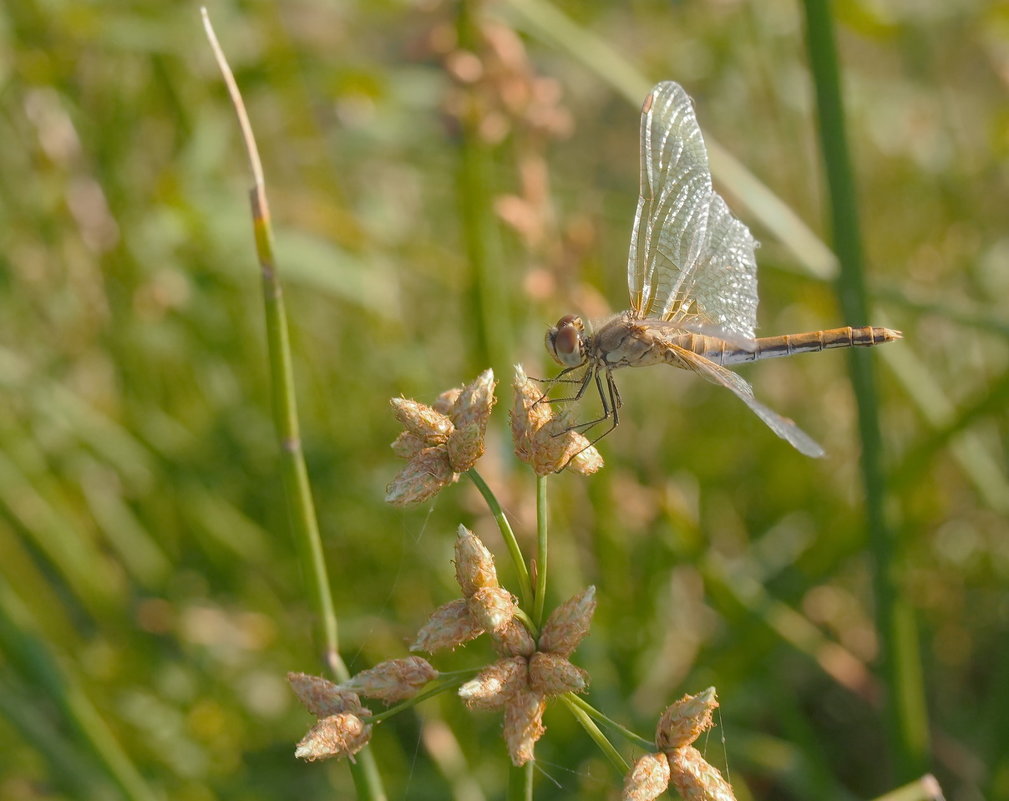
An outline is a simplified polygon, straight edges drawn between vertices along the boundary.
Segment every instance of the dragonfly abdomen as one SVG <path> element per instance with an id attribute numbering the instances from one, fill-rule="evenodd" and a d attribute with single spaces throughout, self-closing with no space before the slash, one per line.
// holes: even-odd
<path id="1" fill-rule="evenodd" d="M 689 349 L 721 365 L 728 365 L 765 359 L 789 356 L 797 353 L 816 352 L 832 348 L 868 347 L 902 338 L 901 333 L 887 328 L 870 326 L 858 327 L 847 327 L 795 334 L 758 338 L 754 340 L 752 349 L 747 349 L 715 337 L 703 336 L 691 336 Z"/>

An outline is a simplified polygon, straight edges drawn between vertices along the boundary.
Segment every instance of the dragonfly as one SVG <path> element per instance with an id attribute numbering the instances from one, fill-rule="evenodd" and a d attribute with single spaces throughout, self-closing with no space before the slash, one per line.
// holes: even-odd
<path id="1" fill-rule="evenodd" d="M 601 402 L 601 416 L 572 427 L 583 432 L 603 423 L 610 423 L 594 443 L 617 427 L 622 401 L 612 374 L 618 369 L 663 364 L 690 370 L 737 395 L 773 432 L 809 457 L 822 457 L 825 450 L 793 422 L 757 400 L 750 384 L 725 366 L 835 348 L 866 347 L 901 339 L 901 332 L 882 327 L 846 327 L 780 336 L 756 337 L 757 285 L 756 240 L 713 188 L 707 153 L 690 97 L 679 84 L 665 80 L 654 87 L 642 106 L 640 134 L 640 193 L 632 230 L 627 269 L 630 308 L 605 320 L 591 332 L 579 316 L 568 313 L 547 331 L 545 342 L 548 353 L 563 369 L 550 383 L 580 384 L 573 397 L 544 399 L 550 402 L 579 400 L 593 384 Z M 581 377 L 568 376 L 584 367 Z"/>

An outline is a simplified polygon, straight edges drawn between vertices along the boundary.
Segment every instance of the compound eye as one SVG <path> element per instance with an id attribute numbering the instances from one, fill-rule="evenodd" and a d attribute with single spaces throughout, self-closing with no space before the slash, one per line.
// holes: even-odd
<path id="1" fill-rule="evenodd" d="M 553 341 L 555 350 L 560 360 L 564 363 L 570 363 L 571 357 L 578 353 L 579 347 L 579 332 L 572 324 L 568 323 L 558 329 Z"/>
<path id="2" fill-rule="evenodd" d="M 567 315 L 559 320 L 557 324 L 548 331 L 546 338 L 547 349 L 551 356 L 561 365 L 568 368 L 573 368 L 585 363 L 585 346 L 582 339 L 584 328 L 581 319 L 573 315 Z"/>

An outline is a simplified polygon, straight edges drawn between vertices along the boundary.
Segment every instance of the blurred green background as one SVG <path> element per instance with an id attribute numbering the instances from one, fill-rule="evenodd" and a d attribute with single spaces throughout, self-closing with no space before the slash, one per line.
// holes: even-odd
<path id="1" fill-rule="evenodd" d="M 473 488 L 462 482 L 417 511 L 385 507 L 383 489 L 399 466 L 387 446 L 397 431 L 386 400 L 400 393 L 426 401 L 491 365 L 504 385 L 482 469 L 526 543 L 534 531 L 533 481 L 506 441 L 510 364 L 546 376 L 542 331 L 566 311 L 595 316 L 626 307 L 625 253 L 638 189 L 638 105 L 651 81 L 675 78 L 693 95 L 701 125 L 798 216 L 790 221 L 726 172 L 718 186 L 762 243 L 760 333 L 871 323 L 903 329 L 907 340 L 869 353 L 877 371 L 895 580 L 914 613 L 928 715 L 917 732 L 949 799 L 1009 798 L 1009 346 L 1009 175 L 1009 4 L 985 2 L 845 2 L 834 4 L 873 307 L 872 320 L 842 320 L 831 278 L 833 264 L 797 221 L 826 238 L 823 182 L 801 8 L 793 2 L 499 2 L 464 6 L 436 0 L 211 4 L 210 12 L 244 93 L 263 157 L 291 323 L 303 432 L 340 619 L 343 655 L 353 671 L 399 655 L 430 610 L 456 596 L 450 563 L 454 526 L 466 522 L 501 554 L 500 538 Z M 0 798 L 121 798 L 79 722 L 96 709 L 124 761 L 156 796 L 187 800 L 351 797 L 344 764 L 300 765 L 292 749 L 312 721 L 285 686 L 285 671 L 323 672 L 287 523 L 272 425 L 260 288 L 246 196 L 250 181 L 233 114 L 192 4 L 7 1 L 0 15 Z M 891 759 L 880 680 L 856 415 L 844 354 L 833 352 L 744 368 L 761 399 L 799 422 L 829 453 L 809 461 L 778 440 L 730 394 L 687 374 L 656 368 L 621 376 L 625 424 L 601 445 L 609 466 L 590 480 L 567 474 L 552 480 L 554 602 L 593 582 L 600 592 L 594 629 L 574 658 L 593 675 L 592 702 L 648 737 L 662 708 L 685 692 L 718 687 L 722 723 L 703 750 L 729 774 L 740 799 L 872 798 L 913 777 Z M 380 727 L 373 745 L 392 799 L 501 799 L 506 768 L 497 714 L 464 712 L 445 696 Z M 616 798 L 621 780 L 562 709 L 549 709 L 538 753 L 538 798 Z M 446 669 L 483 664 L 492 653 L 483 641 L 433 661 Z"/>

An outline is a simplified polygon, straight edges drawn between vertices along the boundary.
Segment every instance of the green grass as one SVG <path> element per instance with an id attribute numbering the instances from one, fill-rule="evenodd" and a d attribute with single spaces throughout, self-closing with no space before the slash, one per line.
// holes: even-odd
<path id="1" fill-rule="evenodd" d="M 1000 73 L 1007 28 L 998 8 L 882 15 L 860 5 L 834 6 L 869 319 L 852 319 L 835 294 L 814 95 L 801 13 L 793 4 L 515 3 L 494 5 L 495 20 L 520 32 L 537 75 L 556 80 L 572 130 L 563 138 L 513 122 L 498 141 L 450 118 L 451 97 L 500 87 L 457 88 L 432 43 L 460 26 L 453 9 L 356 2 L 211 9 L 246 99 L 264 163 L 289 318 L 303 445 L 329 568 L 343 656 L 351 672 L 400 655 L 430 609 L 456 596 L 449 559 L 459 521 L 486 538 L 512 588 L 505 549 L 476 489 L 463 481 L 417 512 L 383 506 L 383 487 L 400 466 L 386 446 L 398 430 L 385 401 L 400 393 L 426 401 L 489 366 L 506 382 L 512 361 L 544 376 L 543 328 L 569 310 L 593 315 L 625 304 L 624 262 L 637 189 L 637 106 L 651 81 L 671 77 L 688 87 L 706 134 L 753 174 L 713 156 L 718 184 L 761 241 L 761 334 L 870 322 L 903 329 L 906 341 L 867 354 L 875 374 L 884 518 L 894 540 L 890 579 L 897 604 L 913 612 L 934 751 L 922 755 L 950 797 L 1009 795 L 1006 611 L 1007 379 L 1004 161 L 1009 123 Z M 310 722 L 282 681 L 286 670 L 323 671 L 310 591 L 291 537 L 273 425 L 261 288 L 247 209 L 248 174 L 232 113 L 193 7 L 14 3 L 0 10 L 0 573 L 0 797 L 346 798 L 353 788 L 345 765 L 300 765 L 292 749 Z M 829 457 L 814 463 L 789 450 L 732 398 L 688 375 L 654 368 L 622 377 L 626 422 L 601 446 L 609 465 L 597 476 L 551 479 L 550 606 L 595 583 L 600 601 L 592 632 L 574 658 L 593 675 L 592 704 L 647 737 L 664 705 L 688 691 L 718 687 L 722 728 L 707 742 L 708 759 L 728 769 L 740 798 L 875 797 L 913 778 L 885 725 L 896 709 L 886 698 L 877 621 L 856 404 L 843 355 L 826 353 L 748 368 L 758 394 L 825 444 Z M 372 747 L 391 798 L 502 798 L 507 778 L 497 714 L 466 714 L 451 697 L 438 697 L 380 727 Z M 538 751 L 537 798 L 612 798 L 620 779 L 564 707 L 554 703 Z M 482 465 L 528 556 L 535 551 L 536 491 L 526 469 L 509 454 L 504 391 Z M 545 169 L 547 195 L 526 198 L 538 237 L 520 237 L 493 212 L 502 195 L 521 194 L 520 171 Z M 481 642 L 437 662 L 445 670 L 482 664 L 491 653 Z"/>

